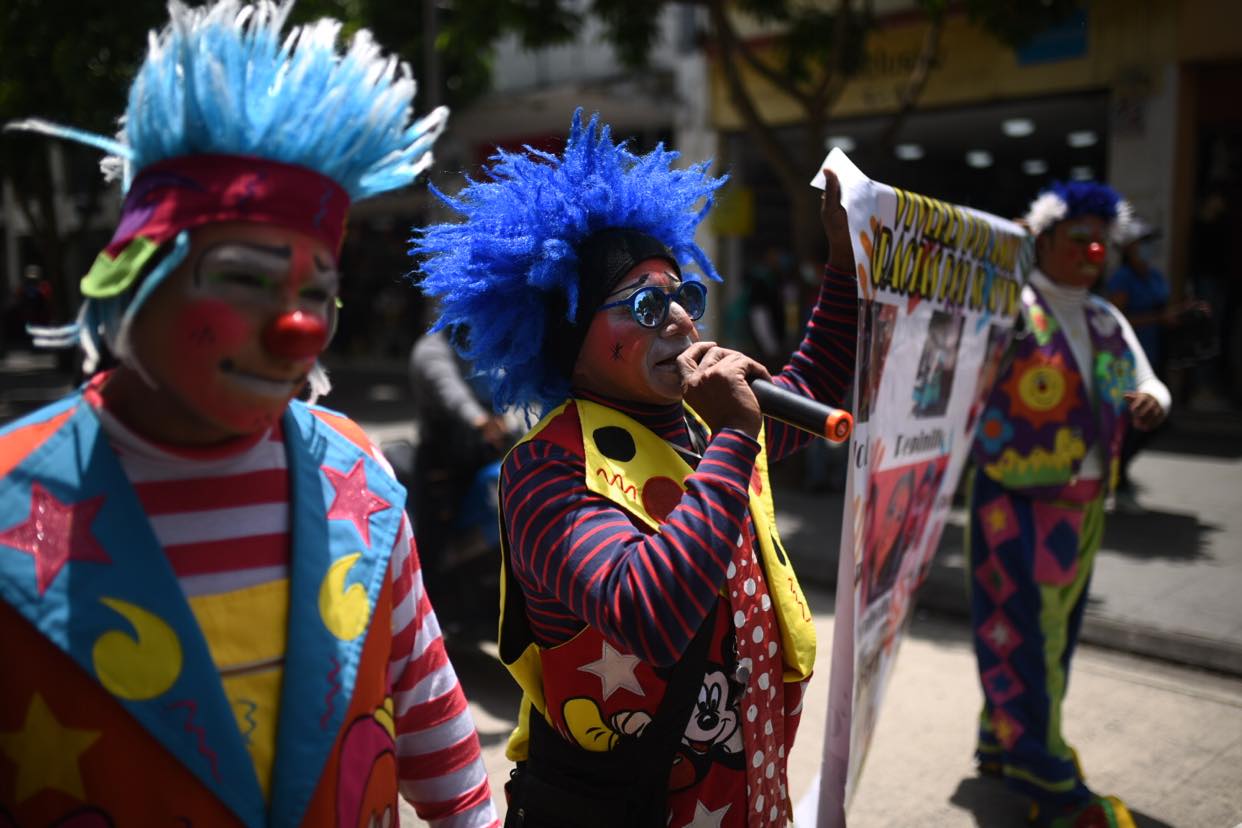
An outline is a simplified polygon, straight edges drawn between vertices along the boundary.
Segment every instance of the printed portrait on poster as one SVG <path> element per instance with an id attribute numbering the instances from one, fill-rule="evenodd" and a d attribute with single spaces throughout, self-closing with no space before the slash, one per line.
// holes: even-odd
<path id="1" fill-rule="evenodd" d="M 898 306 L 874 301 L 861 301 L 859 307 L 860 320 L 859 341 L 864 345 L 858 350 L 859 358 L 857 369 L 860 393 L 854 416 L 856 422 L 864 422 L 870 419 L 871 411 L 877 398 L 897 321 Z"/>
<path id="2" fill-rule="evenodd" d="M 927 461 L 872 473 L 870 481 L 869 508 L 864 535 L 864 560 L 860 606 L 864 612 L 893 588 L 907 554 L 918 550 L 948 466 L 948 456 L 940 456 Z"/>
<path id="3" fill-rule="evenodd" d="M 944 415 L 948 407 L 953 385 L 964 318 L 961 314 L 938 310 L 933 312 L 928 326 L 927 335 L 919 362 L 913 392 L 913 416 L 920 418 L 938 417 Z"/>

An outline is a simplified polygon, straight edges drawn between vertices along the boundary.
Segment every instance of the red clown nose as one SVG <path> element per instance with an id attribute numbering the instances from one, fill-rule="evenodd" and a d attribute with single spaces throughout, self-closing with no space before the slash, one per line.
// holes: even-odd
<path id="1" fill-rule="evenodd" d="M 1106 255 L 1106 249 L 1104 245 L 1097 241 L 1093 241 L 1087 246 L 1086 257 L 1092 264 L 1098 265 L 1104 262 Z"/>
<path id="2" fill-rule="evenodd" d="M 328 331 L 325 322 L 318 317 L 299 311 L 295 311 L 278 316 L 265 329 L 263 335 L 263 344 L 270 353 L 278 357 L 293 360 L 299 360 L 313 357 L 319 354 L 326 343 Z"/>

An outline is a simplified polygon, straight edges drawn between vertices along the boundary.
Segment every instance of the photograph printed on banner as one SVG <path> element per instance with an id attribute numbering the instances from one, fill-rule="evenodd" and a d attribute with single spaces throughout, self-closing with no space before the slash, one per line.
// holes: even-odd
<path id="1" fill-rule="evenodd" d="M 932 313 L 923 350 L 919 362 L 913 390 L 913 416 L 920 418 L 940 417 L 944 415 L 948 407 L 955 373 L 964 318 L 962 314 L 937 310 Z"/>
<path id="2" fill-rule="evenodd" d="M 866 626 L 873 606 L 891 593 L 908 557 L 912 561 L 910 567 L 915 573 L 923 571 L 922 539 L 948 466 L 948 456 L 938 456 L 928 460 L 871 473 L 869 483 L 869 500 L 870 504 L 863 533 L 863 564 L 859 587 L 859 602 Z M 894 630 L 884 630 L 884 637 L 888 638 Z"/>
<path id="3" fill-rule="evenodd" d="M 860 391 L 858 403 L 854 414 L 856 422 L 865 422 L 870 419 L 871 411 L 877 398 L 894 331 L 897 326 L 898 306 L 873 300 L 859 302 L 859 341 L 864 346 L 858 349 L 858 383 Z"/>

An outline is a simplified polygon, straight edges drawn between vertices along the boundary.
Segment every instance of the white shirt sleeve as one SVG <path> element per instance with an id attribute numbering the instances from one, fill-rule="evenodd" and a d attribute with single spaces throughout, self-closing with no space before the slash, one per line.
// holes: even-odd
<path id="1" fill-rule="evenodd" d="M 1171 405 L 1171 394 L 1167 387 L 1156 375 L 1130 324 L 1123 314 L 1112 303 L 1104 302 L 1120 326 L 1122 334 L 1129 349 L 1134 357 L 1136 391 L 1150 395 L 1157 401 L 1166 416 L 1170 413 Z"/>

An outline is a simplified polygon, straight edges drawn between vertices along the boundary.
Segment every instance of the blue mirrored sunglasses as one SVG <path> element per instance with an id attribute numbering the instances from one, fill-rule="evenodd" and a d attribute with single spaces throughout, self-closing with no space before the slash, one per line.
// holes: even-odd
<path id="1" fill-rule="evenodd" d="M 640 288 L 625 299 L 601 305 L 599 311 L 624 305 L 628 306 L 635 322 L 645 328 L 658 328 L 667 321 L 671 301 L 677 302 L 692 320 L 699 320 L 705 311 L 707 298 L 707 289 L 703 283 L 695 281 L 685 281 L 673 291 L 667 291 L 662 287 L 653 285 Z"/>

